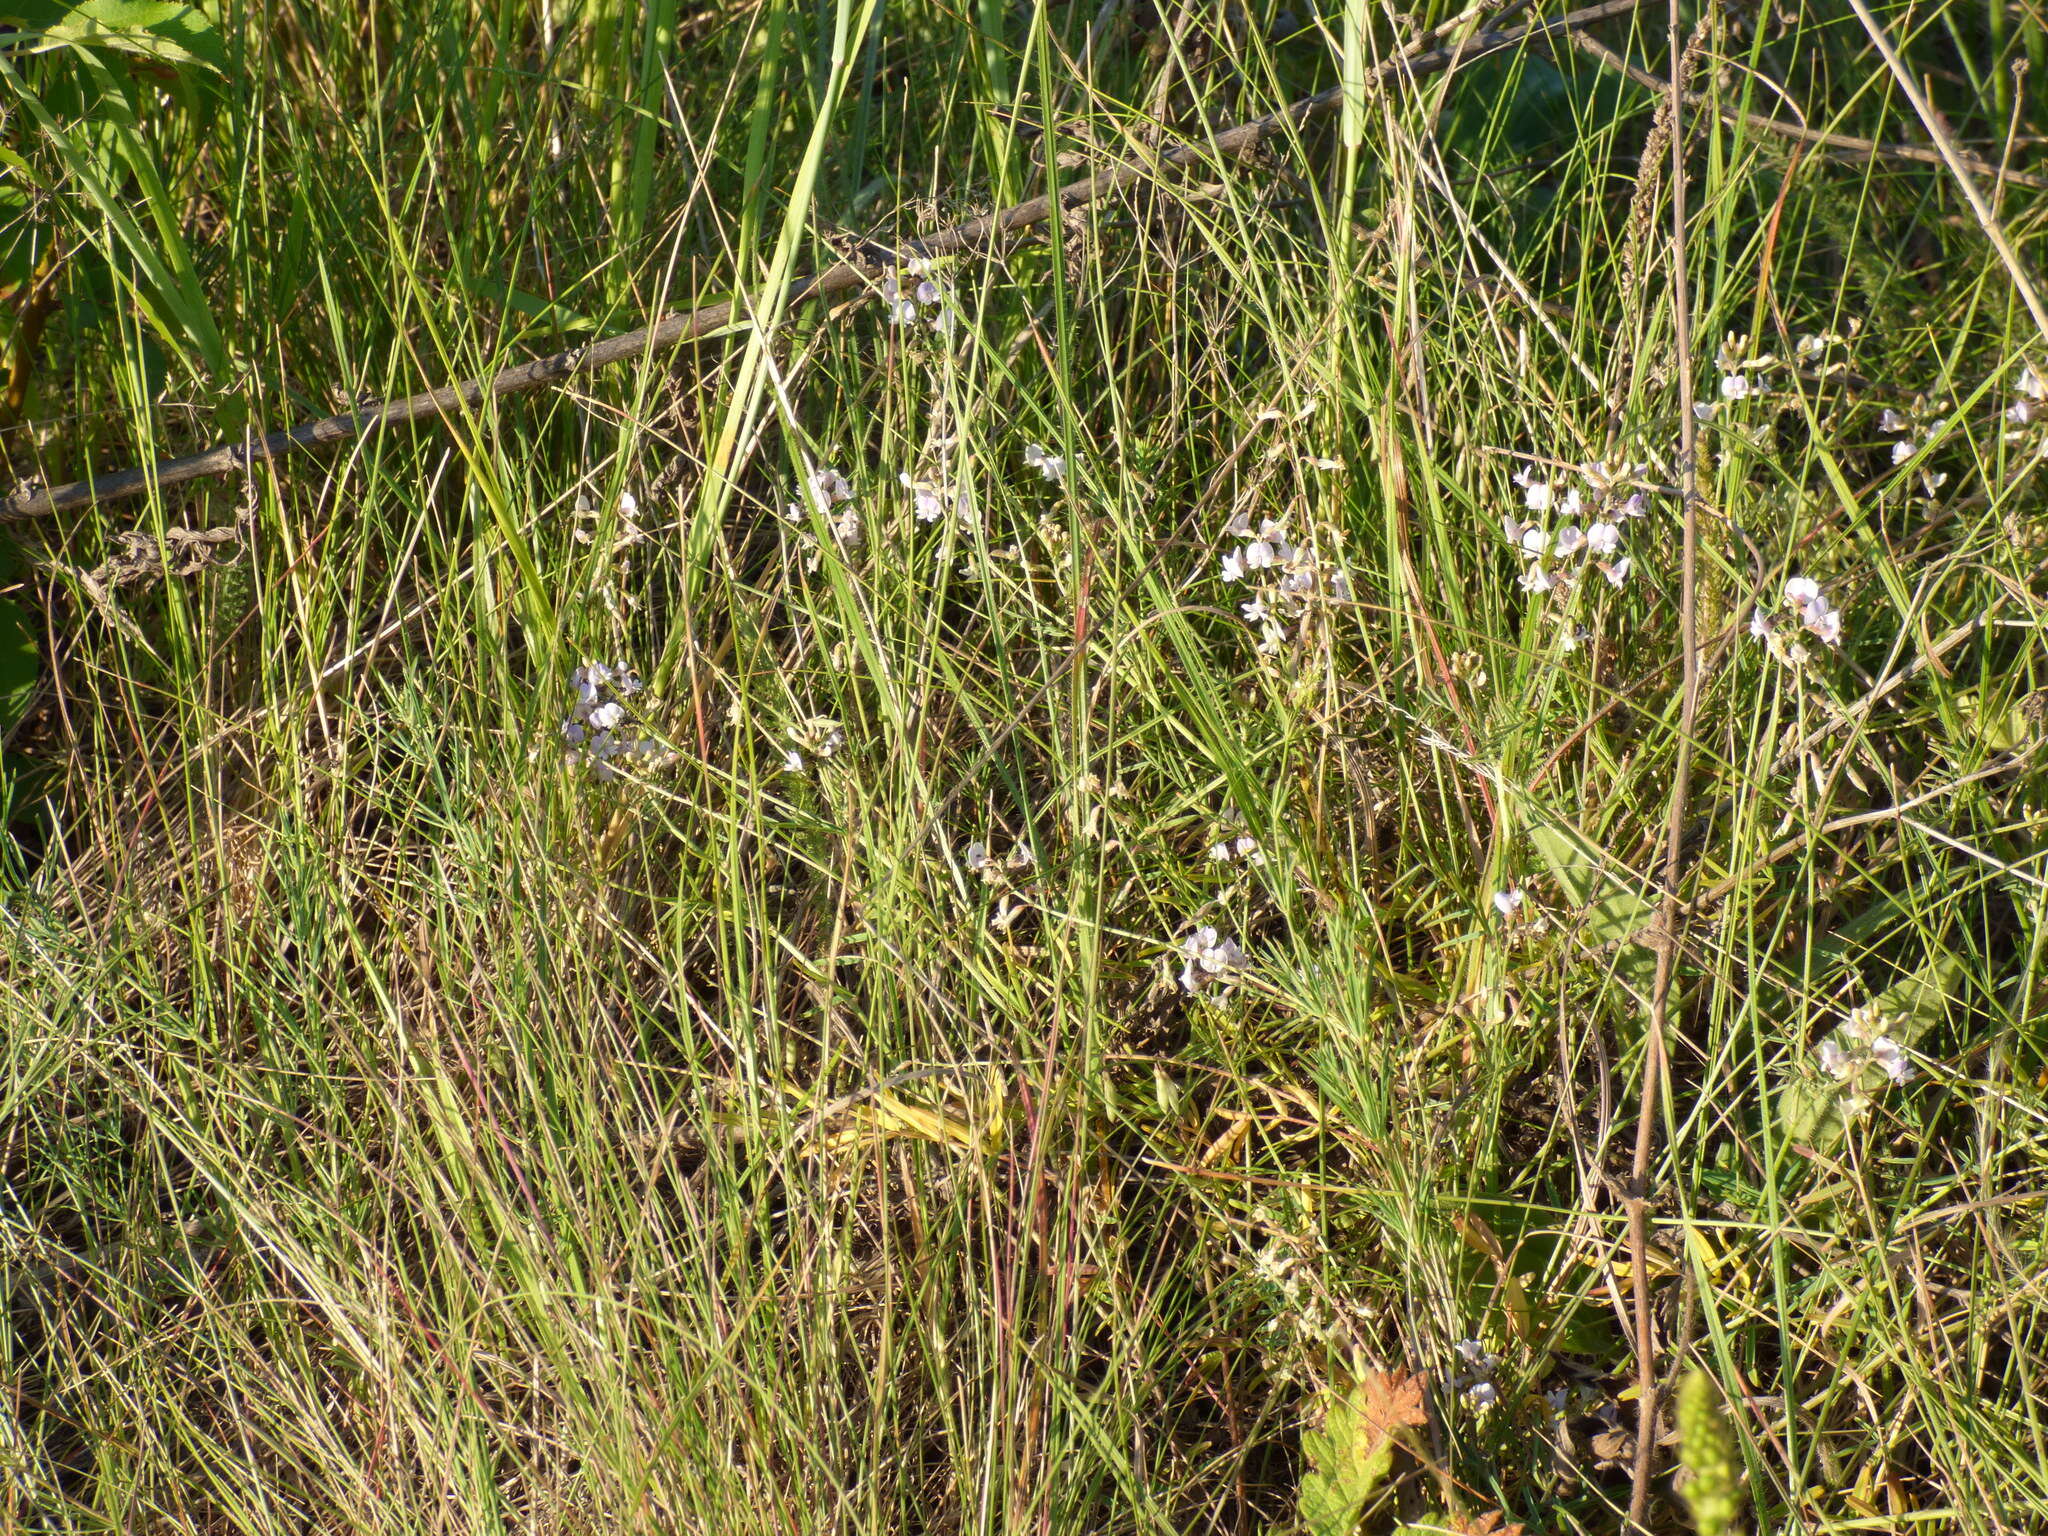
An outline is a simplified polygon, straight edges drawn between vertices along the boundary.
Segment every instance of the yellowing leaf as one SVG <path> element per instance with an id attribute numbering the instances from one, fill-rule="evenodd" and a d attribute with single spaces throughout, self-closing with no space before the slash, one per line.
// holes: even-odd
<path id="1" fill-rule="evenodd" d="M 1302 1444 L 1310 1466 L 1299 1485 L 1298 1512 L 1309 1536 L 1351 1536 L 1366 1502 L 1391 1471 L 1394 1439 L 1402 1429 L 1426 1424 L 1421 1376 L 1398 1370 L 1368 1373 L 1343 1393 L 1330 1399 L 1322 1428 L 1304 1434 Z"/>

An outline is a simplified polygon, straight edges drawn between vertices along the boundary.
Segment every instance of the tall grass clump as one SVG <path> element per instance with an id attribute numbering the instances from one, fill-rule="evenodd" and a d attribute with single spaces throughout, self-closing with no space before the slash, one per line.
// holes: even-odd
<path id="1" fill-rule="evenodd" d="M 0 553 L 0 1291 L 0 1528 L 30 1532 L 1578 1533 L 1689 1529 L 1986 1535 L 2048 1529 L 2048 1027 L 2043 1023 L 2048 401 L 2042 14 L 1997 0 L 1594 7 L 1228 3 L 391 0 L 388 4 L 0 0 L 0 489 L 13 496 L 493 372 L 705 304 L 734 310 L 688 344 L 197 482 L 10 521 Z M 954 226 L 1105 175 L 1115 186 L 1008 233 L 911 249 Z M 1220 134 L 1334 90 L 1231 154 Z M 859 279 L 808 297 L 797 280 L 846 258 Z"/>

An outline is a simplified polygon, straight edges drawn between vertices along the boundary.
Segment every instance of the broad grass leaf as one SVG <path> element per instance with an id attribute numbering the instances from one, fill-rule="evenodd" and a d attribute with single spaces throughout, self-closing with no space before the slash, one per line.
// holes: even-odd
<path id="1" fill-rule="evenodd" d="M 1529 841 L 1580 918 L 1582 939 L 1590 946 L 1621 945 L 1615 967 L 1633 981 L 1647 986 L 1654 967 L 1654 956 L 1647 944 L 1637 939 L 1657 916 L 1657 904 L 1649 894 L 1619 885 L 1609 871 L 1608 862 L 1599 849 L 1572 828 L 1559 824 L 1531 829 Z"/>
<path id="2" fill-rule="evenodd" d="M 228 62 L 222 37 L 212 17 L 200 6 L 184 0 L 76 0 L 68 5 L 52 0 L 0 0 L 0 22 L 11 22 L 28 33 L 39 34 L 42 47 L 61 44 L 108 49 L 139 55 L 166 65 L 196 65 L 225 74 Z"/>

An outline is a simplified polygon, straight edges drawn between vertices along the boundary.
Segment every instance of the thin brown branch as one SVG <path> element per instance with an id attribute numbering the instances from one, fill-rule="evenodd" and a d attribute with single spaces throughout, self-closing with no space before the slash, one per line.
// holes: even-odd
<path id="1" fill-rule="evenodd" d="M 1683 519 L 1680 610 L 1682 669 L 1681 702 L 1667 820 L 1663 884 L 1636 1131 L 1626 1203 L 1633 1300 L 1638 1411 L 1630 1516 L 1633 1529 L 1646 1531 L 1658 1411 L 1658 1372 L 1648 1270 L 1648 1197 L 1661 1092 L 1666 1071 L 1670 1000 L 1686 911 L 1681 896 L 1693 745 L 1700 689 L 1697 598 L 1698 499 L 1688 256 L 1684 112 L 1686 75 L 1705 35 L 1704 24 L 1689 44 L 1682 34 L 1681 0 L 1669 0 L 1667 28 L 1673 68 L 1668 94 L 1672 218 L 1670 247 L 1675 364 L 1679 395 L 1680 451 L 1679 476 Z"/>
<path id="2" fill-rule="evenodd" d="M 192 481 L 241 473 L 256 462 L 278 460 L 300 451 L 322 451 L 402 424 L 461 421 L 487 401 L 527 393 L 635 359 L 647 359 L 749 321 L 750 305 L 738 299 L 666 315 L 653 325 L 362 411 L 318 419 L 247 441 L 222 443 L 196 455 L 130 468 L 0 501 L 0 524 L 142 495 Z M 887 253 L 906 266 L 986 246 L 1145 181 L 1220 162 L 1243 160 L 1270 140 L 1340 108 L 1343 88 L 1335 87 L 1192 144 L 1181 146 L 1143 164 L 1127 161 L 1035 199 L 957 225 Z M 1633 12 L 1643 0 L 1604 0 L 1551 21 L 1480 32 L 1457 44 L 1381 63 L 1368 79 L 1376 86 L 1438 74 L 1495 52 Z M 784 314 L 801 302 L 852 290 L 870 280 L 868 265 L 844 261 L 793 281 Z"/>

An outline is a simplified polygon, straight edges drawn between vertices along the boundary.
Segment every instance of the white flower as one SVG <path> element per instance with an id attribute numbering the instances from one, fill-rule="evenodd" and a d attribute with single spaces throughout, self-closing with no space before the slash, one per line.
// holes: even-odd
<path id="1" fill-rule="evenodd" d="M 1568 491 L 1557 505 L 1557 509 L 1565 518 L 1577 518 L 1581 513 L 1583 505 L 1581 494 L 1577 488 Z"/>
<path id="2" fill-rule="evenodd" d="M 1784 593 L 1785 603 L 1797 612 L 1805 628 L 1830 647 L 1838 644 L 1842 630 L 1841 613 L 1829 605 L 1818 584 L 1810 578 L 1801 576 L 1787 580 Z"/>
<path id="3" fill-rule="evenodd" d="M 986 843 L 974 840 L 967 845 L 964 855 L 964 863 L 970 872 L 980 874 L 992 867 Z"/>
<path id="4" fill-rule="evenodd" d="M 1887 408 L 1882 411 L 1879 422 L 1880 430 L 1890 434 L 1907 433 L 1912 430 L 1912 423 L 1906 415 L 1893 408 Z"/>
<path id="5" fill-rule="evenodd" d="M 1524 534 L 1531 525 L 1525 524 L 1511 514 L 1503 514 L 1501 521 L 1503 532 L 1508 541 L 1519 548 Z"/>
<path id="6" fill-rule="evenodd" d="M 1538 527 L 1531 525 L 1523 527 L 1518 543 L 1525 558 L 1534 559 L 1541 559 L 1549 547 L 1550 537 L 1546 531 Z"/>
<path id="7" fill-rule="evenodd" d="M 1632 571 L 1632 557 L 1625 556 L 1609 564 L 1602 564 L 1599 568 L 1612 587 L 1619 588 L 1626 582 Z"/>
<path id="8" fill-rule="evenodd" d="M 1723 399 L 1734 401 L 1748 398 L 1757 392 L 1754 384 L 1745 374 L 1732 373 L 1722 376 L 1720 383 L 1720 392 Z"/>
<path id="9" fill-rule="evenodd" d="M 1759 607 L 1753 610 L 1749 628 L 1750 636 L 1759 639 L 1769 639 L 1775 628 L 1774 620 Z"/>
<path id="10" fill-rule="evenodd" d="M 1523 591 L 1533 594 L 1540 594 L 1550 592 L 1556 584 L 1552 577 L 1539 566 L 1532 566 L 1520 576 L 1518 584 Z"/>
<path id="11" fill-rule="evenodd" d="M 1276 563 L 1278 552 L 1273 544 L 1263 539 L 1258 539 L 1245 546 L 1243 550 L 1243 563 L 1246 570 L 1258 570 L 1270 568 Z"/>
<path id="12" fill-rule="evenodd" d="M 1500 1399 L 1499 1388 L 1492 1382 L 1483 1380 L 1474 1383 L 1465 1389 L 1464 1396 L 1466 1402 L 1477 1411 L 1486 1412 L 1498 1406 Z"/>
<path id="13" fill-rule="evenodd" d="M 2037 403 L 2048 403 L 2048 381 L 2030 365 L 2022 365 L 2015 386 L 2020 394 Z"/>
<path id="14" fill-rule="evenodd" d="M 1904 438 L 1893 445 L 1891 453 L 1892 463 L 1896 465 L 1903 463 L 1912 457 L 1917 450 L 1914 442 L 1909 438 Z"/>
<path id="15" fill-rule="evenodd" d="M 1219 843 L 1211 846 L 1208 852 L 1208 859 L 1212 862 L 1227 862 L 1231 856 L 1231 849 L 1229 843 Z"/>
<path id="16" fill-rule="evenodd" d="M 1526 901 L 1526 895 L 1521 887 L 1511 887 L 1494 893 L 1490 899 L 1495 910 L 1502 918 L 1512 918 Z"/>
<path id="17" fill-rule="evenodd" d="M 1486 1351 L 1482 1342 L 1476 1338 L 1467 1338 L 1457 1342 L 1454 1348 L 1461 1360 L 1468 1366 L 1484 1374 L 1491 1374 L 1499 1364 L 1498 1357 Z"/>
<path id="18" fill-rule="evenodd" d="M 1236 840 L 1235 851 L 1238 857 L 1255 866 L 1262 866 L 1266 861 L 1257 839 L 1248 835 L 1242 835 Z"/>
<path id="19" fill-rule="evenodd" d="M 829 511 L 832 506 L 852 499 L 854 493 L 851 484 L 835 468 L 825 467 L 814 470 L 808 477 L 808 483 L 814 500 L 821 511 Z"/>
<path id="20" fill-rule="evenodd" d="M 1254 598 L 1240 605 L 1240 610 L 1246 622 L 1255 625 L 1263 623 L 1269 615 L 1261 599 Z"/>
<path id="21" fill-rule="evenodd" d="M 1053 483 L 1061 482 L 1067 469 L 1063 456 L 1050 453 L 1041 445 L 1034 442 L 1025 447 L 1023 457 L 1025 465 L 1038 469 L 1045 481 Z"/>
<path id="22" fill-rule="evenodd" d="M 1820 1069 L 1823 1073 L 1838 1080 L 1847 1080 L 1857 1069 L 1855 1062 L 1833 1035 L 1821 1040 L 1816 1052 L 1817 1061 Z"/>
<path id="23" fill-rule="evenodd" d="M 1253 535 L 1248 515 L 1244 510 L 1240 509 L 1232 515 L 1222 531 L 1226 537 L 1249 539 Z"/>
<path id="24" fill-rule="evenodd" d="M 789 773 L 801 773 L 805 766 L 805 761 L 801 753 L 794 749 L 785 750 L 782 763 L 783 771 Z"/>
<path id="25" fill-rule="evenodd" d="M 1693 411 L 1696 420 L 1703 424 L 1711 422 L 1719 408 L 1717 402 L 1694 402 Z"/>
<path id="26" fill-rule="evenodd" d="M 1624 519 L 1639 518 L 1646 515 L 1647 498 L 1643 492 L 1637 491 L 1624 500 L 1615 510 L 1615 516 Z"/>
<path id="27" fill-rule="evenodd" d="M 1245 578 L 1247 568 L 1244 557 L 1244 550 L 1240 548 L 1225 555 L 1221 563 L 1221 580 L 1227 583 L 1232 583 Z"/>
<path id="28" fill-rule="evenodd" d="M 1821 354 L 1828 344 L 1827 338 L 1817 334 L 1804 334 L 1798 340 L 1796 346 L 1796 355 L 1803 360 L 1808 360 Z"/>
<path id="29" fill-rule="evenodd" d="M 1588 543 L 1587 536 L 1576 524 L 1568 523 L 1556 533 L 1553 546 L 1553 554 L 1560 559 L 1568 559 Z"/>
<path id="30" fill-rule="evenodd" d="M 927 482 L 915 480 L 906 472 L 899 475 L 900 483 L 912 492 L 915 516 L 922 522 L 935 523 L 945 516 L 947 508 L 948 491 Z M 964 515 L 968 506 L 968 499 L 965 492 L 951 493 L 955 505 Z"/>
<path id="31" fill-rule="evenodd" d="M 1592 524 L 1585 532 L 1585 544 L 1589 553 L 1595 556 L 1603 557 L 1613 554 L 1619 546 L 1620 530 L 1617 524 L 1606 521 L 1599 521 Z"/>
<path id="32" fill-rule="evenodd" d="M 838 722 L 827 717 L 814 717 L 787 732 L 791 741 L 821 760 L 833 757 L 844 747 L 846 740 L 844 729 Z"/>
<path id="33" fill-rule="evenodd" d="M 1181 987 L 1192 993 L 1211 980 L 1227 984 L 1245 968 L 1247 957 L 1234 940 L 1222 937 L 1213 925 L 1199 928 L 1181 944 L 1180 952 L 1186 962 L 1179 976 Z"/>
<path id="34" fill-rule="evenodd" d="M 591 711 L 588 717 L 589 724 L 595 731 L 604 732 L 614 730 L 623 722 L 625 715 L 623 705 L 614 700 L 598 706 Z"/>
<path id="35" fill-rule="evenodd" d="M 1915 1075 L 1915 1070 L 1897 1042 L 1886 1036 L 1879 1036 L 1871 1041 L 1869 1051 L 1871 1060 L 1883 1070 L 1894 1085 L 1902 1085 L 1910 1081 Z"/>
<path id="36" fill-rule="evenodd" d="M 1525 467 L 1513 476 L 1513 482 L 1523 489 L 1525 508 L 1532 512 L 1541 513 L 1550 510 L 1554 497 L 1554 487 L 1548 479 L 1536 475 L 1532 467 Z"/>
<path id="37" fill-rule="evenodd" d="M 617 505 L 618 511 L 623 518 L 629 521 L 637 519 L 639 509 L 637 499 L 630 491 L 622 490 L 618 498 Z"/>

